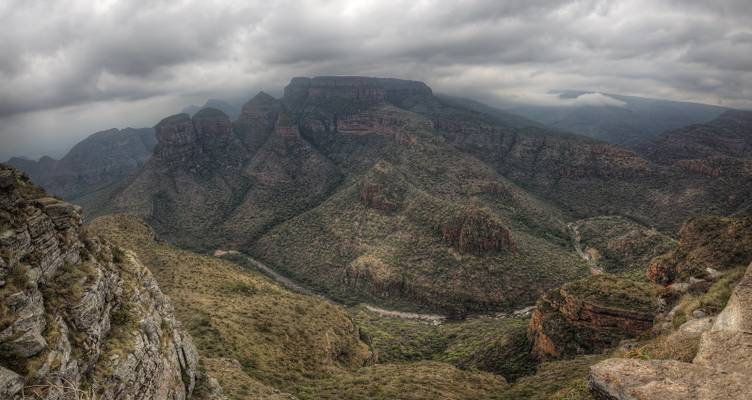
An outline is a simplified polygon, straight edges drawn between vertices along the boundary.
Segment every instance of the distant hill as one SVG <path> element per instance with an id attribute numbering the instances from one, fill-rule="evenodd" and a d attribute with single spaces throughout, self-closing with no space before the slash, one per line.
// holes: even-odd
<path id="1" fill-rule="evenodd" d="M 554 128 L 588 136 L 629 148 L 633 148 L 656 137 L 667 130 L 680 128 L 688 125 L 707 122 L 719 116 L 726 108 L 703 104 L 671 101 L 604 93 L 599 94 L 615 101 L 596 105 L 585 102 L 581 105 L 554 106 L 516 105 L 505 107 L 506 111 L 515 113 Z M 574 91 L 564 91 L 558 94 L 562 100 L 575 99 L 596 92 Z"/>
<path id="2" fill-rule="evenodd" d="M 127 129 L 111 129 L 94 133 L 74 146 L 60 161 L 49 157 L 43 157 L 38 161 L 15 157 L 8 160 L 9 164 L 25 172 L 38 184 L 50 193 L 70 201 L 74 201 L 87 208 L 103 191 L 107 192 L 114 185 L 132 174 L 151 156 L 156 140 L 153 128 Z"/>
<path id="3" fill-rule="evenodd" d="M 236 119 L 239 115 L 241 111 L 239 107 L 230 104 L 222 100 L 216 99 L 208 99 L 204 105 L 202 106 L 191 105 L 184 107 L 181 113 L 189 114 L 191 117 L 199 111 L 205 108 L 213 108 L 218 109 L 222 111 L 226 114 L 232 119 Z"/>
<path id="4" fill-rule="evenodd" d="M 752 159 L 752 111 L 728 110 L 715 119 L 706 123 L 695 124 L 666 132 L 656 138 L 652 141 L 640 146 L 637 150 L 648 158 L 661 164 L 670 165 L 683 160 L 717 159 L 722 158 Z"/>

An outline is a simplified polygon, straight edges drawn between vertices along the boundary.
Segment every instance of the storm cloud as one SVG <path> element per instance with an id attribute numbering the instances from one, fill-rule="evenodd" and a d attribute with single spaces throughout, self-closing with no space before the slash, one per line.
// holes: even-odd
<path id="1" fill-rule="evenodd" d="M 151 0 L 147 1 L 87 0 L 5 0 L 0 3 L 0 135 L 0 160 L 13 155 L 58 155 L 75 142 L 93 131 L 115 127 L 153 125 L 162 117 L 210 97 L 242 102 L 261 89 L 279 94 L 290 77 L 335 74 L 385 76 L 424 80 L 438 92 L 469 96 L 492 102 L 499 98 L 531 102 L 552 100 L 545 94 L 554 89 L 576 89 L 710 103 L 743 108 L 752 108 L 752 5 L 748 0 L 613 0 L 529 0 L 399 1 L 309 0 L 295 1 Z M 580 100 L 589 104 L 613 104 L 604 96 L 591 96 Z"/>

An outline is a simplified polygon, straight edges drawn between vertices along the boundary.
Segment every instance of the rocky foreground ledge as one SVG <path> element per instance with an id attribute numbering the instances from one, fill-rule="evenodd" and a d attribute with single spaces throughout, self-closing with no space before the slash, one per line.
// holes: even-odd
<path id="1" fill-rule="evenodd" d="M 159 399 L 182 400 L 198 397 L 195 390 L 197 382 L 206 378 L 199 368 L 199 357 L 190 337 L 175 318 L 172 305 L 150 273 L 133 254 L 87 233 L 81 226 L 81 208 L 48 196 L 19 172 L 0 163 L 0 400 L 28 398 L 54 400 L 87 398 L 108 399 Z M 222 398 L 218 388 L 204 398 Z"/>
<path id="2" fill-rule="evenodd" d="M 719 399 L 752 399 L 752 390 L 749 385 L 752 381 L 752 263 L 743 278 L 735 289 L 725 309 L 716 319 L 710 330 L 703 333 L 698 353 L 692 363 L 664 360 L 609 359 L 597 364 L 591 368 L 589 382 L 591 391 L 597 399 L 609 400 L 613 399 L 624 400 L 649 400 L 698 399 L 702 400 Z"/>

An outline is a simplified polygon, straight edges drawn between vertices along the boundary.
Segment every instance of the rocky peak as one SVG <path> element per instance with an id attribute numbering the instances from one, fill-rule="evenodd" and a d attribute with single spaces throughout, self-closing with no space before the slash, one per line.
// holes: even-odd
<path id="1" fill-rule="evenodd" d="M 189 337 L 175 319 L 170 301 L 162 293 L 148 270 L 130 253 L 82 231 L 80 208 L 47 195 L 24 175 L 10 167 L 0 164 L 0 399 L 20 399 L 21 395 L 48 400 L 76 398 L 83 394 L 101 399 L 141 398 L 184 399 L 191 397 L 198 376 L 198 357 Z"/>
<path id="2" fill-rule="evenodd" d="M 245 150 L 233 133 L 232 124 L 228 116 L 220 110 L 212 108 L 205 108 L 196 113 L 192 120 L 187 114 L 178 114 L 165 118 L 155 126 L 155 130 L 158 142 L 155 154 L 157 161 L 169 167 L 179 167 L 194 172 L 205 172 L 214 170 L 221 167 L 240 167 L 244 156 Z"/>
<path id="3" fill-rule="evenodd" d="M 234 137 L 232 129 L 232 124 L 228 116 L 220 110 L 213 108 L 204 108 L 195 114 L 192 119 L 196 130 L 197 136 L 204 147 L 213 148 L 226 146 Z"/>
<path id="4" fill-rule="evenodd" d="M 262 91 L 255 96 L 243 106 L 241 114 L 235 125 L 238 136 L 249 151 L 253 153 L 264 143 L 274 128 L 274 125 L 278 115 L 282 110 L 282 103 L 270 95 Z"/>
<path id="5" fill-rule="evenodd" d="M 195 144 L 197 140 L 193 124 L 188 114 L 182 114 L 174 115 L 166 118 L 159 122 L 155 127 L 155 132 L 158 143 L 155 151 L 155 155 L 165 161 L 172 163 L 182 161 L 188 161 L 192 156 L 195 149 Z"/>

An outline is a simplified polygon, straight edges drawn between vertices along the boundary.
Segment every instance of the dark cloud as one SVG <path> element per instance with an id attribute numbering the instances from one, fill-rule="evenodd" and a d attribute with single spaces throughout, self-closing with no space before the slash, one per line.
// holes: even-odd
<path id="1" fill-rule="evenodd" d="M 514 98 L 520 101 L 552 101 L 544 94 L 553 89 L 580 89 L 752 107 L 752 4 L 747 0 L 470 0 L 366 1 L 344 0 L 141 0 L 73 0 L 62 2 L 43 0 L 3 0 L 0 9 L 0 159 L 12 154 L 35 154 L 58 151 L 93 130 L 130 125 L 148 125 L 185 104 L 202 103 L 207 96 L 241 100 L 262 89 L 278 93 L 292 75 L 351 74 L 391 76 L 425 80 L 438 91 L 475 96 L 482 99 Z"/>

